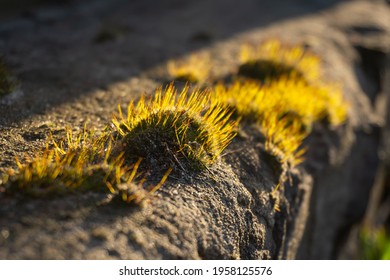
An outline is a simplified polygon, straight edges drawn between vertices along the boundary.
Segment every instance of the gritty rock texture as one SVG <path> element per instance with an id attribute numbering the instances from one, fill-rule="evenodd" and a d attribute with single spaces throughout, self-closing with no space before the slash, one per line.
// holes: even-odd
<path id="1" fill-rule="evenodd" d="M 7 217 L 1 221 L 1 228 L 9 233 L 9 237 L 2 240 L 1 257 L 31 259 L 37 258 L 50 259 L 64 258 L 69 259 L 105 259 L 109 258 L 134 259 L 265 259 L 276 258 L 284 237 L 283 233 L 276 229 L 286 218 L 284 211 L 277 213 L 273 210 L 274 202 L 270 194 L 277 178 L 272 170 L 267 166 L 263 149 L 250 147 L 254 139 L 249 137 L 231 145 L 245 146 L 245 150 L 226 159 L 226 163 L 220 162 L 207 171 L 185 178 L 173 178 L 150 203 L 142 208 L 132 207 L 115 198 L 90 193 L 49 199 L 18 199 L 6 197 L 2 199 L 1 211 Z M 294 208 L 299 208 L 299 203 L 292 202 Z M 233 168 L 241 171 L 239 175 L 233 172 Z"/>
<path id="2" fill-rule="evenodd" d="M 22 16 L 13 15 L 0 20 L 0 52 L 20 84 L 16 92 L 0 99 L 0 172 L 15 166 L 14 157 L 23 158 L 41 149 L 50 132 L 57 138 L 64 134 L 64 126 L 82 127 L 83 122 L 100 130 L 109 122 L 118 103 L 126 104 L 144 92 L 152 93 L 154 88 L 167 80 L 166 62 L 195 52 L 205 52 L 212 57 L 212 74 L 216 81 L 232 74 L 239 66 L 238 54 L 242 43 L 258 43 L 270 37 L 293 43 L 304 43 L 324 59 L 324 75 L 329 79 L 341 83 L 350 107 L 348 123 L 334 130 L 323 124 L 317 124 L 306 141 L 308 149 L 305 163 L 297 169 L 287 170 L 290 179 L 278 194 L 273 193 L 281 172 L 273 158 L 266 154 L 259 140 L 263 137 L 256 127 L 245 126 L 224 153 L 220 161 L 206 171 L 170 178 L 151 201 L 142 208 L 128 206 L 110 196 L 91 193 L 77 194 L 49 199 L 0 196 L 0 259 L 295 259 L 324 259 L 339 258 L 353 227 L 362 220 L 380 161 L 379 152 L 382 129 L 385 125 L 386 99 L 384 83 L 385 61 L 390 45 L 389 7 L 386 1 L 242 1 L 184 1 L 125 1 L 115 0 L 78 3 L 74 1 L 58 6 L 32 7 Z M 274 211 L 276 203 L 281 211 Z"/>

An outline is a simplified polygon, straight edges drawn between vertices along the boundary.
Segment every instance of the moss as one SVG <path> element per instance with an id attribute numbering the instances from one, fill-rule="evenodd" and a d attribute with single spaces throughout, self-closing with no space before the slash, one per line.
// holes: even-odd
<path id="1" fill-rule="evenodd" d="M 122 109 L 118 105 L 118 115 L 112 119 L 114 130 L 106 129 L 99 136 L 85 128 L 83 132 L 74 135 L 71 129 L 67 130 L 66 138 L 59 142 L 53 141 L 44 152 L 24 164 L 18 163 L 18 169 L 9 172 L 0 187 L 0 191 L 7 194 L 24 193 L 36 196 L 47 196 L 79 191 L 93 191 L 110 193 L 129 203 L 142 204 L 153 193 L 164 184 L 172 170 L 178 168 L 190 172 L 206 168 L 214 163 L 235 136 L 240 121 L 258 124 L 264 136 L 264 146 L 270 157 L 264 160 L 278 161 L 279 165 L 269 163 L 279 176 L 279 185 L 285 181 L 287 167 L 297 165 L 302 162 L 305 149 L 302 144 L 314 123 L 326 121 L 331 125 L 336 126 L 341 124 L 346 120 L 348 107 L 338 86 L 320 80 L 320 59 L 298 46 L 283 46 L 279 41 L 268 41 L 258 47 L 243 47 L 242 58 L 242 65 L 238 73 L 245 76 L 260 78 L 263 82 L 243 78 L 228 85 L 220 83 L 214 86 L 210 92 L 206 90 L 191 90 L 187 84 L 179 93 L 172 83 L 164 89 L 158 88 L 153 96 L 147 99 L 144 95 L 136 104 L 132 102 L 128 105 L 126 115 L 122 114 Z M 201 83 L 209 79 L 209 59 L 192 56 L 186 61 L 168 63 L 168 70 L 175 79 Z M 156 178 L 162 178 L 157 184 L 151 182 L 156 182 Z"/>
<path id="2" fill-rule="evenodd" d="M 200 82 L 200 78 L 193 73 L 189 72 L 185 73 L 178 74 L 174 76 L 173 77 L 175 81 L 182 82 L 187 83 L 185 82 L 192 83 L 196 83 Z"/>
<path id="3" fill-rule="evenodd" d="M 249 45 L 243 45 L 241 51 L 241 61 L 243 69 L 241 71 L 245 70 L 251 74 L 252 78 L 263 79 L 269 77 L 274 79 L 275 78 L 288 76 L 292 75 L 300 78 L 304 78 L 309 83 L 316 82 L 319 80 L 321 72 L 321 59 L 317 56 L 299 45 L 291 46 L 284 44 L 277 40 L 268 40 L 257 46 Z M 255 76 L 256 72 L 259 76 Z"/>
<path id="4" fill-rule="evenodd" d="M 49 158 L 42 157 L 40 158 L 36 158 L 19 169 L 20 170 L 9 178 L 4 186 L 4 192 L 7 194 L 22 194 L 34 197 L 49 197 L 68 194 L 76 191 L 79 192 L 83 192 L 91 190 L 99 192 L 107 192 L 108 190 L 104 178 L 109 174 L 112 167 L 104 165 L 87 166 L 81 169 L 73 166 L 67 166 L 61 162 L 43 163 Z M 42 166 L 41 171 L 39 166 Z M 43 167 L 44 164 L 47 166 Z"/>
<path id="5" fill-rule="evenodd" d="M 296 165 L 303 161 L 304 150 L 302 143 L 305 137 L 310 133 L 312 126 L 315 122 L 326 122 L 330 125 L 337 126 L 346 121 L 348 105 L 344 100 L 340 88 L 336 85 L 321 81 L 319 65 L 320 59 L 312 54 L 307 54 L 300 46 L 285 47 L 278 41 L 268 41 L 256 48 L 249 47 L 243 48 L 242 59 L 245 63 L 239 68 L 239 73 L 247 77 L 256 79 L 262 82 L 246 78 L 238 79 L 228 86 L 220 83 L 213 88 L 213 98 L 235 111 L 235 117 L 247 122 L 254 122 L 259 124 L 266 138 L 265 143 L 266 150 L 278 157 L 282 163 Z"/>
<path id="6" fill-rule="evenodd" d="M 209 77 L 210 73 L 210 60 L 208 56 L 199 54 L 197 55 L 192 55 L 188 58 L 183 59 L 175 61 L 172 60 L 168 62 L 167 69 L 170 76 L 173 80 L 182 82 L 195 83 L 203 83 L 207 81 Z"/>
<path id="7" fill-rule="evenodd" d="M 66 139 L 59 142 L 52 141 L 52 148 L 47 147 L 45 151 L 23 164 L 17 161 L 18 170 L 10 170 L 2 180 L 0 191 L 8 195 L 26 195 L 34 197 L 46 198 L 56 196 L 90 191 L 113 194 L 119 196 L 126 202 L 139 204 L 148 198 L 149 194 L 164 183 L 171 170 L 166 171 L 158 185 L 150 184 L 143 185 L 145 181 L 136 175 L 143 158 L 138 159 L 131 164 L 125 162 L 122 154 L 112 155 L 113 138 L 109 130 L 105 130 L 101 135 L 97 135 L 92 131 L 85 130 L 75 136 L 69 128 Z"/>
<path id="8" fill-rule="evenodd" d="M 361 257 L 362 259 L 373 260 L 390 260 L 390 236 L 389 232 L 387 232 L 385 228 L 374 229 L 364 228 L 360 233 L 360 237 Z"/>
<path id="9" fill-rule="evenodd" d="M 293 67 L 288 65 L 286 65 L 276 61 L 261 59 L 257 60 L 252 60 L 245 63 L 240 66 L 238 71 L 238 75 L 247 77 L 248 78 L 257 79 L 261 81 L 270 81 L 279 79 L 283 77 L 289 77 L 293 76 L 298 77 L 303 79 L 304 75 Z"/>
<path id="10" fill-rule="evenodd" d="M 111 151 L 109 141 L 109 136 L 106 132 L 99 136 L 86 130 L 77 135 L 73 135 L 72 131 L 68 128 L 66 138 L 58 143 L 52 140 L 51 147 L 47 146 L 46 150 L 34 157 L 29 159 L 23 164 L 17 161 L 18 166 L 18 170 L 11 170 L 8 175 L 5 186 L 5 192 L 10 193 L 21 191 L 34 196 L 49 196 L 53 194 L 62 194 L 74 191 L 83 191 L 93 189 L 98 191 L 107 190 L 104 179 L 112 173 L 114 165 L 118 164 L 119 160 L 108 162 L 108 158 Z"/>
<path id="11" fill-rule="evenodd" d="M 125 135 L 122 141 L 126 157 L 131 160 L 138 157 L 144 157 L 150 165 L 157 165 L 164 168 L 176 165 L 186 166 L 195 169 L 201 169 L 203 163 L 207 162 L 208 158 L 204 151 L 198 151 L 198 156 L 192 153 L 198 146 L 201 150 L 201 144 L 196 136 L 200 125 L 195 123 L 196 121 L 186 116 L 181 117 L 179 122 L 188 122 L 188 128 L 186 132 L 182 129 L 178 131 L 173 123 L 175 118 L 171 112 L 165 112 L 169 119 L 165 126 L 159 126 L 156 116 L 151 116 L 151 118 L 155 118 L 155 122 L 149 123 L 145 120 L 140 122 L 134 129 Z M 185 143 L 191 143 L 186 145 Z"/>
<path id="12" fill-rule="evenodd" d="M 212 164 L 230 142 L 235 135 L 236 122 L 230 120 L 231 113 L 217 104 L 211 104 L 209 92 L 196 90 L 190 92 L 187 86 L 178 94 L 172 83 L 164 90 L 158 89 L 153 99 L 147 101 L 143 97 L 135 107 L 132 103 L 128 106 L 127 119 L 119 109 L 119 117 L 112 121 L 123 138 L 121 142 L 126 151 L 125 157 L 140 156 L 146 158 L 148 162 L 162 163 L 159 159 L 183 166 L 201 167 Z"/>

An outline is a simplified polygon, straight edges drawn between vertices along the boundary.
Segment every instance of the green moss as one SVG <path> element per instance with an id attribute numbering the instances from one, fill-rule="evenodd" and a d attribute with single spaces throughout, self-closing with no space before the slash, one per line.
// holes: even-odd
<path id="1" fill-rule="evenodd" d="M 366 228 L 361 231 L 360 235 L 361 255 L 362 259 L 373 260 L 390 260 L 390 234 L 384 228 L 376 229 L 377 230 L 371 229 Z"/>
<path id="2" fill-rule="evenodd" d="M 149 165 L 156 165 L 165 170 L 170 166 L 174 166 L 178 165 L 188 167 L 192 169 L 198 170 L 207 165 L 215 151 L 206 149 L 208 142 L 212 141 L 209 134 L 204 129 L 200 121 L 184 113 L 177 118 L 176 112 L 167 111 L 163 113 L 150 114 L 147 119 L 143 119 L 130 131 L 128 131 L 121 141 L 126 159 L 132 161 L 140 157 L 144 158 Z M 164 122 L 161 122 L 161 117 L 165 118 Z"/>
<path id="3" fill-rule="evenodd" d="M 122 147 L 115 149 L 119 151 L 126 150 L 125 157 L 142 157 L 153 166 L 177 165 L 183 169 L 187 167 L 198 169 L 214 163 L 217 158 L 224 149 L 228 145 L 235 135 L 236 122 L 230 120 L 231 113 L 219 105 L 211 103 L 210 94 L 206 91 L 195 90 L 190 92 L 187 86 L 178 94 L 172 83 L 164 91 L 158 89 L 154 98 L 146 101 L 144 97 L 135 105 L 131 102 L 128 107 L 127 117 L 123 116 L 121 109 L 119 107 L 119 118 L 114 118 L 113 123 L 122 137 L 121 143 Z"/>
<path id="4" fill-rule="evenodd" d="M 243 81 L 238 80 L 228 87 L 224 84 L 216 85 L 211 94 L 206 90 L 191 90 L 187 84 L 179 94 L 173 84 L 156 90 L 155 95 L 150 98 L 142 97 L 137 104 L 130 103 L 125 117 L 119 105 L 119 116 L 112 119 L 116 131 L 106 130 L 99 136 L 85 130 L 75 137 L 69 129 L 66 139 L 48 146 L 47 150 L 25 164 L 18 163 L 18 169 L 10 172 L 5 179 L 1 180 L 0 191 L 7 194 L 28 194 L 35 197 L 43 197 L 77 192 L 92 191 L 114 194 L 126 201 L 140 203 L 163 184 L 174 167 L 191 172 L 205 168 L 214 163 L 235 136 L 238 124 L 241 119 L 249 123 L 255 122 L 260 126 L 263 136 L 266 153 L 262 158 L 279 178 L 279 187 L 286 179 L 286 168 L 301 163 L 305 149 L 301 147 L 304 139 L 310 132 L 312 124 L 328 117 L 334 125 L 340 124 L 347 117 L 342 95 L 338 92 L 316 84 L 318 80 L 319 60 L 312 55 L 306 59 L 302 48 L 292 48 L 286 51 L 281 51 L 280 44 L 274 42 L 250 55 L 240 67 L 238 73 Z M 210 64 L 208 59 L 192 55 L 189 60 L 168 63 L 168 70 L 171 76 L 178 80 L 192 83 L 209 81 Z M 0 96 L 11 92 L 13 85 L 9 72 L 0 60 Z M 98 42 L 111 40 L 121 35 L 122 30 L 114 29 L 102 29 L 96 38 Z M 154 181 L 162 175 L 161 182 L 154 186 L 146 181 L 150 178 Z M 250 79 L 256 79 L 266 83 L 257 82 Z M 378 254 L 369 252 L 370 257 Z M 267 49 L 269 55 L 263 55 Z M 282 59 L 278 59 L 282 53 Z"/>
<path id="5" fill-rule="evenodd" d="M 145 182 L 146 178 L 141 178 L 136 174 L 143 158 L 125 162 L 122 152 L 116 155 L 112 154 L 112 148 L 115 144 L 111 131 L 105 130 L 101 135 L 97 135 L 93 132 L 87 130 L 75 135 L 68 128 L 66 138 L 59 142 L 48 143 L 45 151 L 23 164 L 17 161 L 18 169 L 9 171 L 0 181 L 0 193 L 7 195 L 20 195 L 33 197 L 46 198 L 63 195 L 90 191 L 109 194 L 122 198 L 125 202 L 140 205 L 165 182 L 171 171 L 170 167 L 165 169 L 159 184 Z M 158 177 L 152 173 L 153 181 Z"/>
<path id="6" fill-rule="evenodd" d="M 299 71 L 293 67 L 284 64 L 276 61 L 261 59 L 257 60 L 252 60 L 245 63 L 240 66 L 238 71 L 238 75 L 253 79 L 257 79 L 261 81 L 277 80 L 283 77 L 295 76 L 300 78 L 304 78 L 304 75 Z"/>
<path id="7" fill-rule="evenodd" d="M 192 73 L 185 73 L 187 74 L 182 74 L 174 77 L 175 81 L 187 83 L 187 82 L 190 83 L 194 84 L 199 82 L 199 80 L 197 76 Z"/>
<path id="8" fill-rule="evenodd" d="M 21 172 L 9 177 L 6 184 L 3 185 L 4 193 L 14 195 L 22 194 L 34 197 L 52 197 L 77 192 L 95 191 L 105 193 L 110 192 L 106 184 L 108 175 L 111 173 L 112 166 L 106 165 L 101 165 L 87 166 L 82 169 L 72 166 L 61 166 L 60 171 L 58 171 L 58 167 L 53 163 L 47 167 L 44 173 L 40 174 L 31 166 L 35 163 L 29 163 L 24 167 L 32 170 L 31 177 L 26 177 L 25 173 Z M 51 176 L 54 172 L 59 172 L 56 177 Z"/>

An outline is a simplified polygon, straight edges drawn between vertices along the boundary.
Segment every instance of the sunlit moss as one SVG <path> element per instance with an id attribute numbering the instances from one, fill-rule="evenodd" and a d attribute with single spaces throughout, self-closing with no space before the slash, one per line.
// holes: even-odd
<path id="1" fill-rule="evenodd" d="M 274 114 L 268 112 L 263 114 L 260 123 L 261 127 L 266 139 L 265 146 L 266 150 L 278 157 L 281 163 L 290 163 L 292 166 L 297 165 L 302 162 L 305 149 L 301 147 L 303 140 L 308 134 L 306 131 L 302 130 L 302 125 L 299 120 L 286 117 L 281 118 Z"/>
<path id="2" fill-rule="evenodd" d="M 228 86 L 221 84 L 217 84 L 213 89 L 213 94 L 214 98 L 226 106 L 235 110 L 237 116 L 245 120 L 259 123 L 266 138 L 266 145 L 267 149 L 282 156 L 282 161 L 288 161 L 295 164 L 300 163 L 303 152 L 300 147 L 303 140 L 309 133 L 313 124 L 319 121 L 326 120 L 332 125 L 339 125 L 346 120 L 347 106 L 340 92 L 337 87 L 330 85 L 322 85 L 314 86 L 307 83 L 300 78 L 286 77 L 282 77 L 277 80 L 264 84 L 251 80 L 239 80 Z"/>
<path id="3" fill-rule="evenodd" d="M 165 173 L 159 184 L 143 187 L 145 180 L 137 177 L 137 170 L 143 158 L 139 158 L 134 164 L 125 164 L 123 153 L 115 156 L 111 155 L 113 138 L 107 130 L 100 135 L 95 135 L 95 133 L 84 129 L 84 131 L 75 135 L 68 128 L 66 138 L 60 142 L 53 141 L 51 148 L 47 147 L 45 151 L 22 164 L 17 160 L 18 169 L 10 170 L 2 180 L 0 191 L 7 194 L 21 194 L 40 197 L 56 196 L 76 192 L 92 191 L 119 195 L 126 203 L 134 202 L 138 204 L 142 202 L 165 182 L 171 170 Z"/>
<path id="4" fill-rule="evenodd" d="M 187 58 L 179 60 L 173 60 L 169 61 L 167 66 L 168 72 L 170 76 L 173 80 L 178 81 L 193 83 L 203 83 L 209 78 L 210 72 L 210 59 L 207 55 L 193 54 Z"/>
<path id="5" fill-rule="evenodd" d="M 256 60 L 251 60 L 245 63 L 241 64 L 238 70 L 238 75 L 266 82 L 278 79 L 282 77 L 297 77 L 302 78 L 304 77 L 302 73 L 298 71 L 294 68 L 281 63 L 276 61 L 261 59 Z"/>
<path id="6" fill-rule="evenodd" d="M 319 57 L 307 51 L 300 46 L 293 46 L 283 45 L 279 40 L 269 40 L 257 46 L 247 45 L 242 46 L 240 59 L 242 64 L 239 70 L 239 74 L 262 80 L 273 80 L 285 77 L 294 77 L 303 78 L 309 82 L 316 82 L 320 78 L 321 62 Z"/>
<path id="7" fill-rule="evenodd" d="M 283 161 L 287 161 L 296 164 L 300 161 L 300 155 L 302 154 L 299 150 L 302 140 L 307 133 L 302 127 L 303 125 L 301 118 L 297 118 L 293 112 L 294 108 L 288 104 L 284 103 L 283 98 L 280 93 L 269 88 L 258 84 L 252 81 L 244 82 L 237 81 L 229 87 L 219 84 L 214 89 L 214 96 L 223 103 L 228 104 L 227 106 L 236 110 L 236 115 L 242 118 L 243 121 L 256 122 L 260 125 L 263 132 L 266 137 L 266 149 L 276 155 Z"/>
<path id="8" fill-rule="evenodd" d="M 360 236 L 361 256 L 363 259 L 374 260 L 390 260 L 390 234 L 384 228 L 374 229 L 370 229 L 366 228 L 361 231 Z"/>
<path id="9" fill-rule="evenodd" d="M 331 84 L 323 85 L 319 84 L 315 85 L 310 85 L 298 78 L 282 78 L 268 84 L 263 87 L 262 94 L 258 95 L 257 103 L 260 105 L 260 111 L 272 110 L 276 113 L 282 116 L 290 114 L 298 117 L 305 126 L 310 126 L 315 122 L 325 119 L 332 125 L 338 126 L 345 121 L 348 107 L 346 103 L 343 99 L 343 95 L 337 86 Z"/>
<path id="10" fill-rule="evenodd" d="M 219 83 L 212 87 L 211 92 L 204 90 L 191 90 L 187 84 L 179 93 L 172 83 L 164 89 L 160 88 L 149 98 L 143 97 L 136 103 L 130 102 L 125 116 L 120 106 L 118 115 L 112 119 L 114 130 L 107 130 L 98 135 L 85 129 L 76 135 L 69 129 L 64 140 L 59 142 L 53 141 L 44 152 L 24 164 L 18 163 L 18 169 L 10 171 L 3 181 L 0 191 L 8 193 L 19 191 L 39 196 L 76 190 L 88 190 L 103 191 L 118 195 L 125 201 L 140 203 L 159 188 L 167 179 L 171 171 L 177 167 L 188 171 L 202 169 L 214 163 L 235 136 L 239 120 L 257 123 L 265 137 L 264 145 L 267 152 L 277 158 L 283 166 L 293 166 L 302 162 L 305 149 L 302 144 L 315 122 L 324 122 L 332 126 L 338 126 L 346 120 L 348 107 L 339 88 L 335 85 L 323 82 L 320 76 L 320 59 L 299 46 L 283 46 L 279 41 L 271 40 L 257 47 L 245 46 L 242 50 L 242 65 L 239 73 L 258 80 L 239 77 L 230 85 Z M 194 83 L 202 83 L 209 79 L 210 66 L 208 57 L 192 56 L 186 60 L 168 63 L 168 70 L 173 79 Z M 158 184 L 147 184 L 147 178 L 139 174 L 147 174 L 162 178 Z M 286 175 L 285 170 L 279 181 L 279 185 L 284 182 Z"/>
<path id="11" fill-rule="evenodd" d="M 259 83 L 250 81 L 240 82 L 242 81 L 237 81 L 232 84 L 228 86 L 222 83 L 216 84 L 212 89 L 212 97 L 215 102 L 227 107 L 234 111 L 235 118 L 241 118 L 246 121 L 251 120 L 256 121 L 259 117 L 260 110 L 257 101 L 259 99 L 259 95 L 262 94 L 262 87 Z"/>
<path id="12" fill-rule="evenodd" d="M 122 143 L 127 155 L 148 158 L 162 158 L 166 161 L 171 161 L 180 164 L 180 159 L 187 159 L 198 167 L 212 164 L 231 141 L 235 134 L 236 121 L 230 121 L 230 112 L 217 104 L 211 104 L 209 92 L 197 90 L 192 91 L 186 86 L 179 94 L 172 84 L 163 89 L 159 88 L 153 97 L 147 100 L 144 96 L 136 105 L 130 103 L 127 110 L 127 116 L 123 115 L 119 106 L 119 117 L 112 119 L 115 127 L 123 138 Z"/>
<path id="13" fill-rule="evenodd" d="M 277 40 L 269 40 L 258 46 L 245 45 L 241 48 L 241 64 L 238 71 L 239 80 L 230 85 L 218 84 L 213 89 L 213 97 L 226 106 L 235 110 L 235 117 L 241 118 L 245 121 L 258 123 L 265 138 L 265 149 L 271 154 L 277 157 L 282 165 L 288 165 L 292 166 L 300 164 L 303 160 L 305 149 L 302 144 L 304 139 L 308 136 L 314 123 L 324 121 L 333 126 L 341 125 L 346 119 L 348 107 L 338 86 L 324 82 L 321 76 L 321 59 L 317 56 L 300 46 L 288 46 Z M 279 180 L 278 187 L 287 179 L 284 171 Z"/>
<path id="14" fill-rule="evenodd" d="M 23 164 L 17 160 L 18 169 L 10 171 L 8 175 L 7 186 L 6 190 L 10 192 L 17 190 L 21 190 L 34 195 L 64 192 L 74 189 L 87 189 L 91 188 L 103 190 L 106 189 L 104 178 L 109 176 L 114 169 L 114 165 L 120 165 L 121 159 L 119 157 L 109 162 L 108 160 L 111 150 L 111 141 L 107 132 L 98 137 L 92 132 L 84 131 L 74 136 L 71 130 L 68 128 L 66 138 L 58 143 L 53 140 L 51 148 L 47 147 L 41 154 L 29 159 Z"/>

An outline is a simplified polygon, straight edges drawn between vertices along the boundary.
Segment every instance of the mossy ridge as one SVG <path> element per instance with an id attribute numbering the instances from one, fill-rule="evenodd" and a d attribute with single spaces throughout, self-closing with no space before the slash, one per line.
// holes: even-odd
<path id="1" fill-rule="evenodd" d="M 146 200 L 153 189 L 153 192 L 165 182 L 170 170 L 165 173 L 161 181 L 156 185 L 143 186 L 146 180 L 145 178 L 140 179 L 140 174 L 136 175 L 142 159 L 138 159 L 133 165 L 125 164 L 123 153 L 115 156 L 112 155 L 113 137 L 107 129 L 101 135 L 97 135 L 92 131 L 88 131 L 85 127 L 83 132 L 74 135 L 68 127 L 65 139 L 58 142 L 53 140 L 51 147 L 47 146 L 42 153 L 22 164 L 17 160 L 18 169 L 9 171 L 2 181 L 0 191 L 6 194 L 21 194 L 36 197 L 49 197 L 78 192 L 92 191 L 117 195 L 127 202 L 133 202 L 139 204 Z"/>
<path id="2" fill-rule="evenodd" d="M 109 141 L 109 135 L 104 132 L 101 136 L 97 136 L 93 133 L 85 130 L 75 136 L 69 127 L 67 129 L 65 139 L 58 142 L 52 140 L 51 147 L 48 145 L 44 151 L 33 158 L 28 159 L 26 164 L 21 164 L 17 158 L 18 171 L 11 170 L 7 176 L 5 192 L 12 192 L 16 190 L 21 190 L 34 196 L 43 196 L 58 193 L 64 193 L 76 189 L 81 190 L 92 188 L 92 182 L 96 183 L 104 180 L 96 180 L 96 178 L 103 178 L 109 175 L 109 171 L 113 170 L 114 161 L 109 164 L 108 160 L 111 150 L 110 141 L 106 149 L 105 144 Z M 94 184 L 95 190 L 99 190 L 106 189 L 103 182 L 103 189 L 101 184 Z"/>
<path id="3" fill-rule="evenodd" d="M 158 88 L 154 96 L 147 101 L 143 96 L 135 107 L 133 103 L 129 103 L 126 119 L 119 106 L 119 116 L 113 119 L 113 123 L 122 137 L 121 143 L 129 151 L 125 156 L 139 156 L 149 159 L 158 159 L 162 151 L 167 157 L 163 160 L 177 163 L 199 168 L 212 164 L 231 141 L 235 135 L 235 129 L 238 123 L 230 120 L 231 112 L 216 103 L 211 103 L 209 91 L 196 90 L 190 91 L 187 85 L 179 94 L 174 86 L 171 84 L 164 89 Z M 145 149 L 139 146 L 153 138 L 154 146 L 152 142 Z M 189 161 L 180 162 L 181 158 Z"/>
<path id="4" fill-rule="evenodd" d="M 114 165 L 105 164 L 87 165 L 84 166 L 79 164 L 75 166 L 67 162 L 69 158 L 61 160 L 54 157 L 52 151 L 47 151 L 42 155 L 33 159 L 26 164 L 20 165 L 18 171 L 10 172 L 8 178 L 5 182 L 4 193 L 17 193 L 21 191 L 34 197 L 44 197 L 69 193 L 77 190 L 77 192 L 91 190 L 103 192 L 108 190 L 104 182 L 104 178 L 114 169 Z M 74 156 L 70 152 L 68 157 Z"/>
<path id="5" fill-rule="evenodd" d="M 304 125 L 309 128 L 313 123 L 321 121 L 325 119 L 333 126 L 337 126 L 343 123 L 346 118 L 348 105 L 343 99 L 342 93 L 337 85 L 333 84 L 324 84 L 318 83 L 315 85 L 308 84 L 299 78 L 282 78 L 271 83 L 264 85 L 262 94 L 258 95 L 259 100 L 256 102 L 262 106 L 261 111 L 266 111 L 265 106 L 282 116 L 287 114 L 292 113 L 299 117 Z M 267 104 L 266 99 L 269 99 L 271 104 Z"/>
<path id="6" fill-rule="evenodd" d="M 341 91 L 340 86 L 333 83 L 325 82 L 321 76 L 321 59 L 314 54 L 300 46 L 293 46 L 285 45 L 277 40 L 269 40 L 256 47 L 255 46 L 243 45 L 241 53 L 241 60 L 245 63 L 239 68 L 248 70 L 250 78 L 256 78 L 261 80 L 264 85 L 264 89 L 273 94 L 277 93 L 280 98 L 272 98 L 274 106 L 284 107 L 285 113 L 293 113 L 301 118 L 305 126 L 309 126 L 313 123 L 320 120 L 325 119 L 333 126 L 337 126 L 341 124 L 345 121 L 347 113 L 348 105 L 343 98 Z M 269 106 L 269 102 L 264 102 L 267 106 Z M 259 98 L 265 95 L 260 94 Z"/>
<path id="7" fill-rule="evenodd" d="M 315 87 L 310 85 L 299 79 L 283 79 L 285 78 L 263 85 L 254 81 L 236 81 L 228 87 L 221 84 L 215 86 L 213 92 L 213 96 L 229 107 L 235 109 L 237 116 L 242 118 L 243 121 L 259 123 L 263 132 L 266 137 L 266 149 L 273 153 L 276 152 L 283 162 L 287 161 L 294 165 L 299 164 L 302 160 L 303 150 L 300 149 L 301 144 L 306 136 L 310 133 L 313 123 L 327 120 L 332 126 L 337 126 L 343 123 L 346 119 L 347 107 L 343 100 L 339 91 L 335 90 L 330 90 L 331 86 Z"/>
<path id="8" fill-rule="evenodd" d="M 301 161 L 300 157 L 302 153 L 299 149 L 302 140 L 307 133 L 307 129 L 304 124 L 301 117 L 293 111 L 293 107 L 287 106 L 279 92 L 274 92 L 254 81 L 235 81 L 229 88 L 219 83 L 214 89 L 213 93 L 215 97 L 228 106 L 235 109 L 236 115 L 242 118 L 242 121 L 258 123 L 266 138 L 265 146 L 267 151 L 271 152 L 277 156 L 281 162 L 289 162 L 294 165 Z"/>
<path id="9" fill-rule="evenodd" d="M 300 80 L 285 84 L 282 80 L 265 85 L 252 80 L 237 80 L 227 87 L 223 84 L 217 84 L 213 89 L 213 97 L 222 103 L 236 111 L 236 115 L 240 117 L 245 121 L 250 122 L 257 122 L 262 119 L 264 114 L 272 112 L 281 118 L 285 117 L 291 119 L 296 118 L 300 120 L 303 124 L 308 125 L 312 123 L 315 118 L 322 118 L 323 112 L 323 108 L 318 109 L 318 103 L 315 98 L 316 94 L 312 92 L 312 88 L 298 87 Z M 302 94 L 314 103 L 308 110 L 303 109 L 298 99 Z"/>
<path id="10" fill-rule="evenodd" d="M 232 140 L 240 119 L 250 122 L 258 122 L 265 137 L 265 150 L 278 158 L 284 169 L 299 164 L 303 159 L 304 150 L 301 146 L 313 123 L 326 119 L 333 125 L 339 125 L 346 119 L 346 106 L 341 94 L 333 85 L 323 84 L 319 81 L 310 83 L 299 74 L 307 66 L 313 67 L 315 75 L 308 79 L 317 80 L 319 71 L 318 66 L 319 60 L 314 57 L 305 61 L 303 50 L 298 47 L 283 52 L 281 62 L 296 62 L 293 68 L 285 70 L 286 74 L 274 79 L 268 79 L 264 84 L 248 79 L 238 80 L 228 87 L 218 83 L 213 89 L 212 94 L 204 90 L 190 90 L 187 84 L 179 94 L 172 83 L 163 90 L 159 88 L 153 97 L 147 100 L 144 95 L 136 105 L 132 102 L 128 105 L 127 116 L 124 116 L 119 105 L 119 116 L 112 119 L 116 131 L 104 131 L 101 136 L 95 137 L 93 133 L 82 133 L 74 138 L 69 129 L 65 141 L 53 144 L 54 148 L 49 150 L 26 165 L 19 165 L 19 171 L 7 177 L 7 182 L 22 182 L 35 180 L 33 186 L 46 186 L 50 184 L 58 186 L 62 189 L 89 189 L 93 184 L 97 189 L 104 188 L 115 194 L 120 193 L 125 201 L 141 201 L 163 184 L 174 166 L 178 165 L 183 169 L 195 170 L 204 168 L 213 163 Z M 143 187 L 144 179 L 133 181 L 143 158 L 147 169 L 153 169 L 157 165 L 164 173 L 160 182 L 154 187 Z M 269 52 L 268 57 L 275 58 L 275 50 L 281 50 L 281 44 L 273 42 L 267 46 Z M 287 178 L 284 172 L 279 185 Z M 120 136 L 113 141 L 113 135 Z"/>

